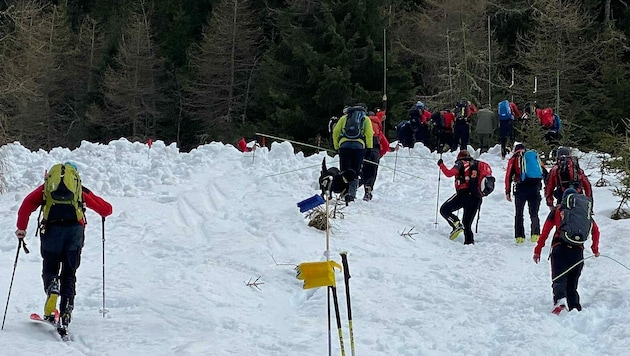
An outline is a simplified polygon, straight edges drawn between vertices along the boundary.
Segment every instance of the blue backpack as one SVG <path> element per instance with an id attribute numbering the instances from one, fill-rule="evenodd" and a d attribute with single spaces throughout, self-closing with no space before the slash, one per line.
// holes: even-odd
<path id="1" fill-rule="evenodd" d="M 561 122 L 560 117 L 558 114 L 554 114 L 553 119 L 553 123 L 552 130 L 558 133 L 560 132 L 561 128 Z"/>
<path id="2" fill-rule="evenodd" d="M 351 107 L 348 111 L 344 128 L 342 132 L 342 136 L 351 139 L 357 139 L 364 138 L 363 127 L 366 116 L 366 112 L 360 107 Z"/>
<path id="3" fill-rule="evenodd" d="M 509 101 L 508 100 L 504 100 L 498 103 L 498 116 L 500 121 L 511 120 L 513 119 L 513 115 L 511 110 Z"/>
<path id="4" fill-rule="evenodd" d="M 539 158 L 538 153 L 534 150 L 526 150 L 521 156 L 520 160 L 521 174 L 521 183 L 529 179 L 543 179 L 542 169 Z"/>

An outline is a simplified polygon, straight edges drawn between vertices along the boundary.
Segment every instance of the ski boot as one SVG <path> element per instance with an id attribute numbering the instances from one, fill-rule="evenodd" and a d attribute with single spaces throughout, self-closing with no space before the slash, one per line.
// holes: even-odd
<path id="1" fill-rule="evenodd" d="M 47 299 L 45 303 L 44 312 L 44 320 L 55 320 L 55 313 L 57 305 L 57 300 L 59 296 L 60 290 L 60 282 L 56 276 L 50 283 L 47 289 Z"/>

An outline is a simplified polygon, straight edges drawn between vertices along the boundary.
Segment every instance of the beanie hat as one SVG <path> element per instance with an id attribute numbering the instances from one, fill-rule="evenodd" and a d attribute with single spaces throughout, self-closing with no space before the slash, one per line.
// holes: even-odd
<path id="1" fill-rule="evenodd" d="M 466 150 L 462 150 L 458 153 L 457 158 L 457 160 L 459 160 L 463 158 L 470 157 L 470 155 L 468 151 Z"/>
<path id="2" fill-rule="evenodd" d="M 514 149 L 515 151 L 524 150 L 526 149 L 525 145 L 521 143 L 519 143 L 515 145 Z"/>

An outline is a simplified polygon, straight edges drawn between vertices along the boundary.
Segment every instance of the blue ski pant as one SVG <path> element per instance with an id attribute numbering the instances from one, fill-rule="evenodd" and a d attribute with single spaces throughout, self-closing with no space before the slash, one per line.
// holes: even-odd
<path id="1" fill-rule="evenodd" d="M 60 225 L 48 224 L 40 237 L 41 245 L 40 250 L 43 261 L 42 266 L 42 278 L 45 292 L 54 278 L 58 277 L 60 281 L 60 294 L 61 298 L 60 311 L 62 314 L 68 306 L 73 306 L 76 292 L 75 288 L 76 282 L 76 272 L 80 264 L 81 254 L 82 248 L 84 244 L 84 228 L 81 224 L 65 225 Z"/>

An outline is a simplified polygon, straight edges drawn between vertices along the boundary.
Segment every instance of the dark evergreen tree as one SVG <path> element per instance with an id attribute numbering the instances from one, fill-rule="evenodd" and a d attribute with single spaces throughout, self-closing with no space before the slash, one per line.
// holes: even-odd
<path id="1" fill-rule="evenodd" d="M 278 38 L 263 59 L 257 89 L 256 101 L 260 110 L 268 114 L 278 134 L 284 134 L 302 140 L 313 142 L 317 134 L 326 135 L 328 118 L 333 115 L 341 115 L 342 106 L 362 102 L 371 108 L 381 105 L 383 90 L 383 31 L 385 24 L 385 6 L 389 3 L 383 0 L 351 1 L 326 0 L 318 2 L 290 1 L 290 6 L 278 15 L 277 24 L 279 31 Z M 403 86 L 411 83 L 398 73 L 404 79 L 392 82 L 388 92 L 395 93 Z M 396 59 L 387 62 L 396 67 Z"/>

